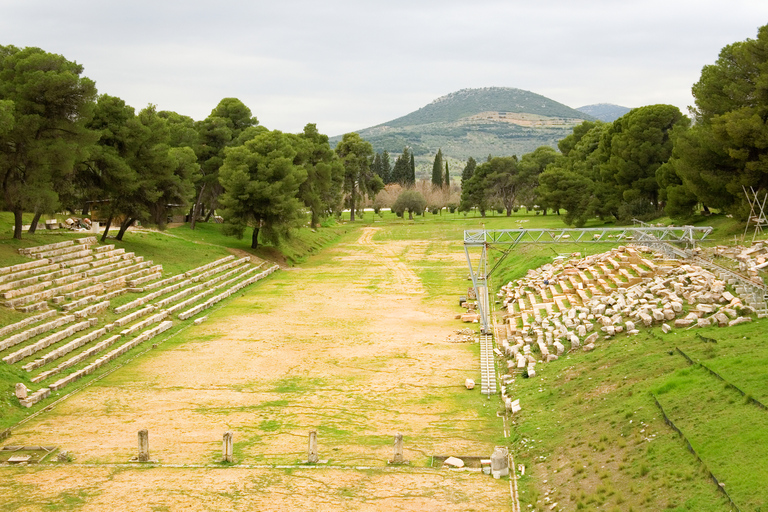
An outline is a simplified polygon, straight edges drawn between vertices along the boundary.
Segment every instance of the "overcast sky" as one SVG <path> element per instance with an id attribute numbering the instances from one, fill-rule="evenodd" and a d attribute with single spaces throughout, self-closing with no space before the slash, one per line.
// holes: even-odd
<path id="1" fill-rule="evenodd" d="M 715 62 L 722 46 L 756 36 L 758 27 L 768 23 L 768 0 L 646 0 L 634 2 L 611 0 L 438 0 L 339 0 L 209 1 L 123 0 L 0 0 L 0 45 L 37 46 L 83 64 L 86 76 L 96 81 L 99 92 L 119 96 L 138 110 L 150 103 L 198 119 L 205 118 L 223 97 L 237 97 L 249 106 L 264 127 L 298 133 L 307 122 L 317 123 L 320 132 L 335 135 L 379 124 L 414 111 L 442 95 L 465 88 L 500 86 L 529 90 L 575 108 L 594 103 L 611 103 L 632 107 L 664 102 L 678 106 L 685 113 L 693 101 L 690 92 L 704 65 Z"/>

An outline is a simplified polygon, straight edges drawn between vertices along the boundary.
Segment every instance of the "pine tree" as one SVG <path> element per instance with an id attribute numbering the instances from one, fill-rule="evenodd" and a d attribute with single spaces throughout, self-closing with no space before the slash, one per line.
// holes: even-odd
<path id="1" fill-rule="evenodd" d="M 438 188 L 442 187 L 443 181 L 443 163 L 442 152 L 440 148 L 436 155 L 434 160 L 432 174 L 432 179 L 431 177 L 433 187 Z"/>
<path id="2" fill-rule="evenodd" d="M 474 173 L 477 163 L 474 158 L 470 157 L 467 162 L 466 166 L 463 170 L 461 180 L 462 186 L 463 188 L 465 183 L 471 178 Z"/>
<path id="3" fill-rule="evenodd" d="M 403 153 L 397 158 L 391 175 L 391 182 L 398 183 L 401 185 L 406 186 L 409 184 L 411 171 L 410 170 L 410 153 L 407 147 L 403 149 Z"/>

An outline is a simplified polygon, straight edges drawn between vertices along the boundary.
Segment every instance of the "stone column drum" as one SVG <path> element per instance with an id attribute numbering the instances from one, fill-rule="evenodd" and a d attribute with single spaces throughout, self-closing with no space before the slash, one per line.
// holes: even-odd
<path id="1" fill-rule="evenodd" d="M 401 433 L 397 433 L 394 437 L 394 452 L 392 462 L 394 464 L 400 464 L 404 463 L 403 448 L 403 436 Z"/>
<path id="2" fill-rule="evenodd" d="M 223 441 L 222 454 L 224 462 L 234 462 L 233 453 L 233 433 L 230 431 L 224 433 L 223 437 Z"/>
<path id="3" fill-rule="evenodd" d="M 138 432 L 138 447 L 139 451 L 138 456 L 138 462 L 146 462 L 150 460 L 149 450 L 149 446 L 148 433 L 147 429 L 143 429 Z"/>
<path id="4" fill-rule="evenodd" d="M 502 476 L 506 476 L 509 474 L 508 449 L 504 447 L 498 447 L 497 445 L 491 457 L 491 472 L 494 478 L 498 479 Z"/>
<path id="5" fill-rule="evenodd" d="M 317 432 L 313 430 L 309 432 L 308 455 L 308 463 L 317 463 L 319 460 L 317 445 Z"/>

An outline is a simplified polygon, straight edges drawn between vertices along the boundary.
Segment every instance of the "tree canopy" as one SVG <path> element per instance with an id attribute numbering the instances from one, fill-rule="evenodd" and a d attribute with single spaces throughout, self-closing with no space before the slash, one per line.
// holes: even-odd
<path id="1" fill-rule="evenodd" d="M 251 247 L 258 248 L 259 237 L 268 242 L 275 244 L 282 238 L 289 236 L 290 228 L 300 226 L 303 217 L 302 204 L 298 197 L 299 188 L 308 176 L 304 166 L 294 164 L 298 151 L 293 137 L 276 130 L 261 132 L 243 145 L 229 149 L 219 173 L 219 179 L 225 191 L 220 197 L 225 233 L 242 237 L 247 226 L 253 229 Z"/>
<path id="2" fill-rule="evenodd" d="M 373 150 L 371 145 L 357 134 L 353 132 L 344 135 L 335 150 L 344 167 L 344 177 L 343 188 L 346 206 L 350 208 L 351 213 L 350 220 L 354 222 L 357 206 L 364 197 L 374 197 L 384 186 L 382 179 L 371 170 L 371 162 L 373 158 Z"/>
<path id="3" fill-rule="evenodd" d="M 0 176 L 2 187 L 4 208 L 14 213 L 14 238 L 21 238 L 23 211 L 52 212 L 59 206 L 58 188 L 73 174 L 75 163 L 85 158 L 87 146 L 95 139 L 85 125 L 91 117 L 96 91 L 94 82 L 82 76 L 82 65 L 66 60 L 63 56 L 49 53 L 37 48 L 20 49 L 13 46 L 0 46 L 0 99 L 3 103 L 0 116 L 9 121 L 0 132 Z"/>

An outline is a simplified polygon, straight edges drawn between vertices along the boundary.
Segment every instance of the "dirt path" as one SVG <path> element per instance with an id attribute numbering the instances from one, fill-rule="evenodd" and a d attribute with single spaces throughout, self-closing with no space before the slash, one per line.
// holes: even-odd
<path id="1" fill-rule="evenodd" d="M 13 444 L 53 444 L 74 454 L 78 463 L 95 463 L 97 467 L 1 469 L 7 478 L 0 479 L 0 503 L 16 503 L 18 510 L 39 510 L 41 504 L 81 495 L 83 510 L 137 510 L 296 510 L 506 510 L 509 497 L 507 483 L 474 473 L 427 470 L 432 455 L 489 455 L 498 439 L 499 421 L 477 389 L 471 392 L 462 388 L 465 377 L 478 377 L 476 348 L 445 341 L 458 325 L 452 319 L 454 312 L 441 301 L 427 300 L 430 291 L 420 276 L 435 265 L 435 251 L 444 253 L 449 276 L 458 274 L 460 245 L 376 241 L 377 228 L 366 228 L 358 238 L 354 233 L 302 266 L 302 272 L 280 272 L 215 313 L 205 323 L 168 340 L 155 350 L 14 432 Z M 238 468 L 159 468 L 140 470 L 102 466 L 125 463 L 136 451 L 136 431 L 149 429 L 151 456 L 164 464 L 216 464 L 220 459 L 221 435 L 233 430 L 237 464 L 295 464 L 306 459 L 307 431 L 318 431 L 320 457 L 330 465 L 380 468 L 366 471 L 323 468 L 308 470 Z M 411 461 L 411 469 L 387 470 L 385 461 L 392 457 L 392 436 L 401 431 L 405 438 L 405 458 Z M 430 258 L 423 257 L 429 244 Z"/>

